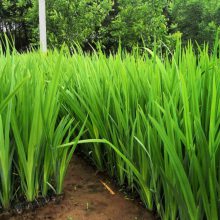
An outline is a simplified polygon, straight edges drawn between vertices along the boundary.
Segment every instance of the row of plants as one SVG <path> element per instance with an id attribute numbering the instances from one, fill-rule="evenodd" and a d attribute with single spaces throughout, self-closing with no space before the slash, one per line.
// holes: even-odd
<path id="1" fill-rule="evenodd" d="M 39 197 L 46 197 L 51 190 L 58 195 L 62 193 L 64 177 L 76 146 L 93 160 L 98 169 L 107 171 L 111 177 L 115 177 L 120 185 L 125 185 L 131 190 L 138 193 L 143 202 L 148 209 L 157 211 L 162 219 L 204 219 L 217 220 L 220 215 L 220 147 L 220 65 L 218 47 L 210 55 L 208 47 L 198 48 L 199 54 L 195 55 L 193 48 L 190 43 L 186 49 L 177 44 L 175 53 L 171 54 L 168 49 L 165 54 L 159 56 L 157 52 L 146 49 L 141 55 L 138 50 L 129 53 L 119 50 L 117 54 L 107 56 L 102 53 L 85 54 L 78 48 L 72 56 L 66 51 L 50 51 L 46 54 L 34 51 L 24 54 L 19 54 L 15 51 L 0 52 L 0 149 L 0 197 L 1 205 L 6 209 L 22 199 L 32 202 Z"/>
<path id="2" fill-rule="evenodd" d="M 59 100 L 60 93 L 59 90 L 61 80 L 62 54 L 54 53 L 47 56 L 36 52 L 20 55 L 13 51 L 11 55 L 8 49 L 5 55 L 1 50 L 0 57 L 0 124 L 0 204 L 4 209 L 8 209 L 19 203 L 30 203 L 41 197 L 46 198 L 48 194 L 52 192 L 57 195 L 62 194 L 64 177 L 76 146 L 76 144 L 67 149 L 59 149 L 55 146 L 69 142 L 70 138 L 76 142 L 80 137 L 82 130 L 75 131 L 77 123 L 67 114 L 61 118 L 60 113 L 61 104 Z M 77 136 L 73 138 L 73 134 Z"/>
<path id="3" fill-rule="evenodd" d="M 209 48 L 199 49 L 199 56 L 195 55 L 193 48 L 190 44 L 183 50 L 178 44 L 174 54 L 167 53 L 162 56 L 156 56 L 156 51 L 147 50 L 141 57 L 137 51 L 131 54 L 119 51 L 117 55 L 107 57 L 102 53 L 91 56 L 85 56 L 81 53 L 68 58 L 67 62 L 72 65 L 64 65 L 65 70 L 64 88 L 62 92 L 62 101 L 66 107 L 67 111 L 83 123 L 88 114 L 86 125 L 88 131 L 84 137 L 94 139 L 94 145 L 78 146 L 82 151 L 92 158 L 97 167 L 108 171 L 110 175 L 116 177 L 119 184 L 129 186 L 130 190 L 138 192 L 142 200 L 148 209 L 157 211 L 162 219 L 172 220 L 177 219 L 218 219 L 220 215 L 220 158 L 220 63 L 217 46 L 212 54 L 208 55 Z M 102 139 L 109 141 L 116 149 L 107 146 Z M 99 138 L 100 143 L 96 143 Z"/>

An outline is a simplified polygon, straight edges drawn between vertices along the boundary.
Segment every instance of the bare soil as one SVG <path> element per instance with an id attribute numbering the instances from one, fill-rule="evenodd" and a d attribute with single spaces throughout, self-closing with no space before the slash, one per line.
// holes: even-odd
<path id="1" fill-rule="evenodd" d="M 97 172 L 83 160 L 77 156 L 74 156 L 69 168 L 64 187 L 65 195 L 63 200 L 58 204 L 52 202 L 43 207 L 37 209 L 31 212 L 21 214 L 21 215 L 12 216 L 8 214 L 0 215 L 0 220 L 4 220 L 8 219 L 13 220 L 155 220 L 156 218 L 142 206 L 138 203 L 127 198 L 126 198 L 125 194 L 121 193 L 114 184 L 108 181 L 108 178 L 101 174 L 97 174 Z"/>

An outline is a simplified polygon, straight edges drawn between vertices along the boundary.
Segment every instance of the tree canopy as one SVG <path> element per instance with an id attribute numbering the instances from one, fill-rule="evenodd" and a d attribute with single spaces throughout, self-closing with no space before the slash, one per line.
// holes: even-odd
<path id="1" fill-rule="evenodd" d="M 211 44 L 213 43 L 216 32 L 219 28 L 220 24 L 220 3 L 215 0 L 207 1 L 209 0 L 163 0 L 93 0 L 47 0 L 47 23 L 48 43 L 50 47 L 60 47 L 64 42 L 69 46 L 75 43 L 80 44 L 84 49 L 99 42 L 105 50 L 116 50 L 120 41 L 123 48 L 130 49 L 137 45 L 144 45 L 151 48 L 155 45 L 155 41 L 158 45 L 162 42 L 171 47 L 173 42 L 181 35 L 184 44 L 190 39 L 194 42 L 196 41 L 200 44 L 207 42 Z M 14 37 L 17 49 L 24 49 L 30 46 L 38 46 L 38 0 L 2 0 L 0 3 L 0 33 L 5 32 Z"/>

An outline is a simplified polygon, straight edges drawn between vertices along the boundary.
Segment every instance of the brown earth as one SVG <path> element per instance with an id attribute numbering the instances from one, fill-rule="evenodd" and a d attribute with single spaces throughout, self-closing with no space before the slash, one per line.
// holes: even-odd
<path id="1" fill-rule="evenodd" d="M 64 198 L 59 204 L 51 203 L 34 211 L 15 216 L 4 215 L 0 216 L 0 220 L 4 220 L 8 219 L 13 220 L 155 220 L 156 218 L 142 206 L 136 202 L 127 199 L 125 195 L 117 190 L 113 183 L 110 183 L 104 175 L 99 174 L 91 167 L 86 164 L 85 161 L 77 156 L 74 156 L 69 168 L 64 187 L 65 194 Z M 114 195 L 110 194 L 114 192 Z"/>

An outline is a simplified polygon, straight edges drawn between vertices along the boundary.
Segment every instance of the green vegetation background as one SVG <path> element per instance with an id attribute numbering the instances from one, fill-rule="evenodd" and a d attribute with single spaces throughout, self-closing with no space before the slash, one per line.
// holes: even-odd
<path id="1" fill-rule="evenodd" d="M 58 47 L 65 42 L 69 46 L 75 42 L 79 43 L 84 49 L 90 48 L 90 45 L 95 46 L 98 41 L 105 50 L 116 50 L 120 40 L 123 48 L 130 49 L 139 44 L 152 48 L 156 40 L 158 46 L 162 42 L 171 48 L 175 45 L 175 40 L 181 36 L 184 44 L 191 38 L 193 42 L 197 41 L 200 45 L 206 42 L 213 44 L 215 35 L 220 26 L 220 4 L 218 0 L 120 0 L 47 0 L 47 14 L 48 42 L 50 47 Z M 0 3 L 0 33 L 3 33 L 3 29 L 15 38 L 16 48 L 20 50 L 24 49 L 30 46 L 38 46 L 38 0 L 2 0 Z"/>

